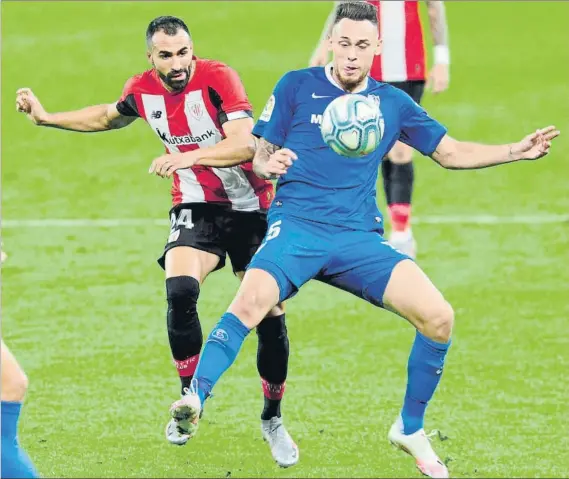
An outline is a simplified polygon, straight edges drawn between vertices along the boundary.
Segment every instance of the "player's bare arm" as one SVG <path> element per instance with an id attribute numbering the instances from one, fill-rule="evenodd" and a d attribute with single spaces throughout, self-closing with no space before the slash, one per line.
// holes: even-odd
<path id="1" fill-rule="evenodd" d="M 282 148 L 269 142 L 265 138 L 260 138 L 253 161 L 253 170 L 260 178 L 267 179 L 275 179 L 285 174 L 288 169 L 297 158 L 296 154 L 287 148 Z"/>
<path id="2" fill-rule="evenodd" d="M 427 89 L 435 93 L 440 93 L 448 88 L 449 80 L 449 67 L 450 59 L 448 37 L 448 27 L 444 2 L 435 0 L 426 0 L 430 27 L 434 48 L 434 64 L 429 74 L 427 82 Z"/>
<path id="3" fill-rule="evenodd" d="M 431 156 L 435 161 L 445 168 L 450 169 L 477 169 L 490 167 L 522 160 L 534 160 L 544 157 L 549 153 L 552 142 L 560 133 L 553 125 L 537 130 L 517 143 L 498 145 L 489 145 L 459 141 L 445 135 Z"/>
<path id="4" fill-rule="evenodd" d="M 25 113 L 32 122 L 37 125 L 85 133 L 105 131 L 122 128 L 128 125 L 134 121 L 137 117 L 127 117 L 120 114 L 116 107 L 116 103 L 95 105 L 78 110 L 58 113 L 50 113 L 46 112 L 41 103 L 30 88 L 22 88 L 17 91 L 16 104 L 17 111 Z"/>
<path id="5" fill-rule="evenodd" d="M 309 62 L 309 66 L 313 67 L 316 66 L 325 66 L 328 62 L 329 55 L 328 44 L 328 38 L 332 27 L 336 9 L 337 5 L 342 2 L 335 1 L 333 8 L 330 13 L 326 21 L 322 30 L 320 38 Z"/>
<path id="6" fill-rule="evenodd" d="M 165 154 L 155 159 L 150 166 L 149 172 L 162 177 L 171 177 L 176 170 L 187 168 L 198 165 L 222 168 L 234 166 L 252 160 L 256 149 L 256 142 L 251 133 L 254 125 L 252 118 L 242 118 L 229 121 L 223 125 L 226 137 L 218 143 L 212 146 L 182 153 Z"/>

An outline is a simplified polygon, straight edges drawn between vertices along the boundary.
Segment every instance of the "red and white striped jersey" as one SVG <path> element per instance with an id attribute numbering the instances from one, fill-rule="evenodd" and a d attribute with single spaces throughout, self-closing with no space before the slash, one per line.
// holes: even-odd
<path id="1" fill-rule="evenodd" d="M 426 69 L 425 46 L 422 24 L 420 18 L 418 1 L 385 0 L 381 1 L 368 0 L 368 2 L 376 7 L 378 20 L 379 32 L 383 42 L 381 55 L 375 57 L 370 74 L 372 78 L 384 82 L 396 82 L 426 80 Z"/>
<path id="2" fill-rule="evenodd" d="M 163 143 L 168 153 L 185 152 L 214 145 L 224 138 L 223 124 L 234 119 L 252 117 L 252 108 L 243 85 L 237 73 L 225 64 L 212 60 L 196 58 L 194 75 L 182 92 L 169 92 L 162 84 L 155 70 L 146 71 L 128 79 L 116 108 L 122 115 L 141 117 L 148 123 Z M 198 166 L 176 171 L 173 176 L 172 196 L 174 205 L 182 203 L 219 203 L 226 204 L 239 211 L 267 210 L 274 195 L 273 184 L 256 176 L 252 169 L 252 163 L 248 162 L 234 167 L 222 168 Z"/>

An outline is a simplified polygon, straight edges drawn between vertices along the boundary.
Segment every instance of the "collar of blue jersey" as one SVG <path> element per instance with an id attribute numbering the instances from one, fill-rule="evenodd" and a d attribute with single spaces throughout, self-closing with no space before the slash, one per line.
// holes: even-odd
<path id="1" fill-rule="evenodd" d="M 345 90 L 337 83 L 333 77 L 332 70 L 333 70 L 333 66 L 332 62 L 330 62 L 324 67 L 325 69 L 325 73 L 328 80 L 336 87 L 345 92 Z M 355 93 L 360 93 L 368 88 L 368 76 L 366 76 L 365 80 L 362 87 L 358 91 L 352 92 Z"/>

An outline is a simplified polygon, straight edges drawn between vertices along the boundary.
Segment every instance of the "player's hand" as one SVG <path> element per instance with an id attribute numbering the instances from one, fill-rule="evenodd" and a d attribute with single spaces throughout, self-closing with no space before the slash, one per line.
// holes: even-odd
<path id="1" fill-rule="evenodd" d="M 18 112 L 25 113 L 30 120 L 36 125 L 40 125 L 46 121 L 48 115 L 38 99 L 34 94 L 30 88 L 22 88 L 17 90 L 16 101 L 16 108 Z"/>
<path id="2" fill-rule="evenodd" d="M 152 163 L 149 169 L 150 174 L 154 173 L 158 176 L 165 178 L 170 178 L 176 170 L 192 167 L 197 162 L 198 158 L 188 153 L 183 153 L 165 154 L 155 159 Z"/>
<path id="3" fill-rule="evenodd" d="M 288 169 L 293 163 L 293 161 L 297 160 L 297 155 L 292 151 L 287 148 L 283 148 L 270 155 L 268 161 L 262 162 L 254 162 L 253 165 L 254 172 L 260 177 L 264 179 L 277 179 L 281 176 L 287 173 Z"/>
<path id="4" fill-rule="evenodd" d="M 426 85 L 426 90 L 434 94 L 440 93 L 444 91 L 448 88 L 449 82 L 449 66 L 445 64 L 435 64 L 432 68 L 429 74 Z"/>
<path id="5" fill-rule="evenodd" d="M 549 152 L 552 142 L 561 132 L 554 126 L 549 126 L 545 128 L 536 130 L 535 132 L 527 136 L 521 141 L 512 145 L 511 144 L 510 153 L 514 159 L 529 160 L 535 160 L 546 156 Z"/>

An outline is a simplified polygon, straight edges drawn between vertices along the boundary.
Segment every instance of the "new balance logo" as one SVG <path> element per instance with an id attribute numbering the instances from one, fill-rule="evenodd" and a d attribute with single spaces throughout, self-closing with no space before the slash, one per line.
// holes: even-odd
<path id="1" fill-rule="evenodd" d="M 158 111 L 160 110 L 156 111 L 152 111 L 151 116 L 152 119 L 160 119 L 162 115 L 162 111 Z"/>

